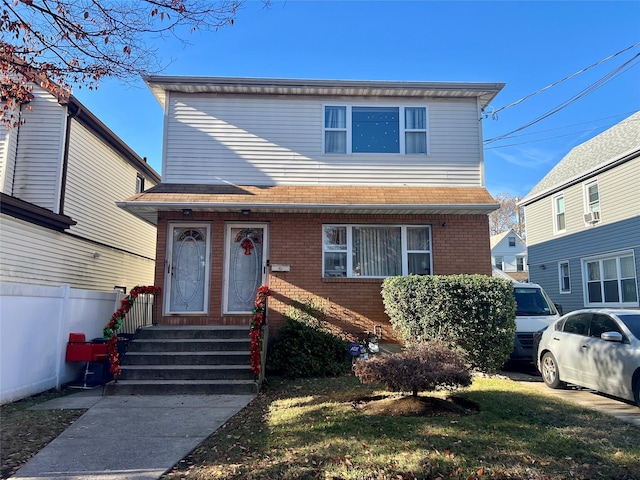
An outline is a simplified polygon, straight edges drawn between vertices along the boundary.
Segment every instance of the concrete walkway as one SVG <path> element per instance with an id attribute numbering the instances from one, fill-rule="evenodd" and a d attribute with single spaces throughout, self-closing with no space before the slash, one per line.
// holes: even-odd
<path id="1" fill-rule="evenodd" d="M 97 388 L 58 398 L 32 408 L 39 409 L 88 409 L 80 418 L 24 465 L 11 479 L 130 480 L 157 479 L 248 404 L 256 396 L 250 395 L 127 396 L 102 396 L 102 388 Z"/>

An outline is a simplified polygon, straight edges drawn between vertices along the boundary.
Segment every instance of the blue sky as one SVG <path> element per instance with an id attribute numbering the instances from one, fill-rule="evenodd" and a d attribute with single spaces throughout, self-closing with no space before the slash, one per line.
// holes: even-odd
<path id="1" fill-rule="evenodd" d="M 483 82 L 505 82 L 506 86 L 490 105 L 496 111 L 586 68 L 588 70 L 500 112 L 483 121 L 484 139 L 491 139 L 510 132 L 561 106 L 558 112 L 509 138 L 485 145 L 485 184 L 492 194 L 503 192 L 522 197 L 573 147 L 580 144 L 640 109 L 640 45 L 627 49 L 640 41 L 640 1 L 532 1 L 448 1 L 274 1 L 267 10 L 259 1 L 249 1 L 238 14 L 235 25 L 215 32 L 184 33 L 186 45 L 172 38 L 154 43 L 167 66 L 162 75 L 180 75 L 367 80 Z M 114 80 L 104 80 L 97 91 L 75 89 L 73 94 L 153 167 L 161 173 L 163 110 L 140 78 L 126 85 Z M 565 106 L 573 97 L 594 86 L 629 61 L 627 67 L 587 95 Z M 617 53 L 612 59 L 596 64 Z"/>

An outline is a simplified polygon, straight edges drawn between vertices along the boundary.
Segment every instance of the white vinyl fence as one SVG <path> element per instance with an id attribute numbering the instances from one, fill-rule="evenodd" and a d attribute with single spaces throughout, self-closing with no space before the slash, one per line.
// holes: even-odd
<path id="1" fill-rule="evenodd" d="M 0 404 L 4 404 L 61 386 L 77 378 L 84 365 L 76 362 L 72 363 L 65 362 L 66 346 L 70 332 L 85 333 L 88 341 L 102 336 L 102 331 L 114 311 L 118 308 L 122 296 L 119 291 L 103 292 L 71 288 L 67 285 L 58 287 L 50 287 L 18 284 L 0 283 Z"/>

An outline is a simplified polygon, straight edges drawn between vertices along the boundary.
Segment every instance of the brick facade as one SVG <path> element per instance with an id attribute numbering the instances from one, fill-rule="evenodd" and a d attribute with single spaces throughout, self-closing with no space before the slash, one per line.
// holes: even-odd
<path id="1" fill-rule="evenodd" d="M 187 218 L 179 212 L 159 212 L 155 284 L 164 287 L 166 267 L 165 254 L 169 221 L 212 222 L 212 258 L 208 316 L 162 316 L 162 301 L 156 304 L 156 320 L 162 325 L 248 324 L 249 316 L 222 316 L 222 289 L 225 222 L 253 222 L 269 224 L 269 249 L 267 257 L 272 265 L 281 264 L 290 265 L 289 272 L 269 272 L 269 285 L 274 294 L 269 300 L 268 319 L 272 335 L 276 334 L 292 302 L 313 298 L 324 303 L 329 322 L 336 328 L 358 336 L 363 332 L 373 330 L 375 326 L 382 326 L 382 340 L 393 341 L 393 333 L 383 306 L 380 292 L 382 280 L 367 278 L 322 278 L 322 225 L 328 223 L 381 224 L 428 224 L 432 226 L 432 254 L 434 274 L 477 273 L 491 275 L 491 266 L 488 215 L 375 215 L 251 213 L 249 217 L 235 213 L 194 212 Z"/>

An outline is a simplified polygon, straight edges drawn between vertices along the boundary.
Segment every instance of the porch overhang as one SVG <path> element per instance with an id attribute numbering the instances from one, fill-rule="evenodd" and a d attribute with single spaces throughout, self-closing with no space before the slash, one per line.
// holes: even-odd
<path id="1" fill-rule="evenodd" d="M 435 214 L 486 215 L 500 207 L 484 187 L 334 187 L 280 186 L 261 187 L 251 186 L 236 186 L 168 185 L 156 186 L 148 191 L 117 203 L 119 207 L 152 224 L 157 225 L 158 212 L 222 212 L 249 213 L 338 214 L 415 215 Z"/>

